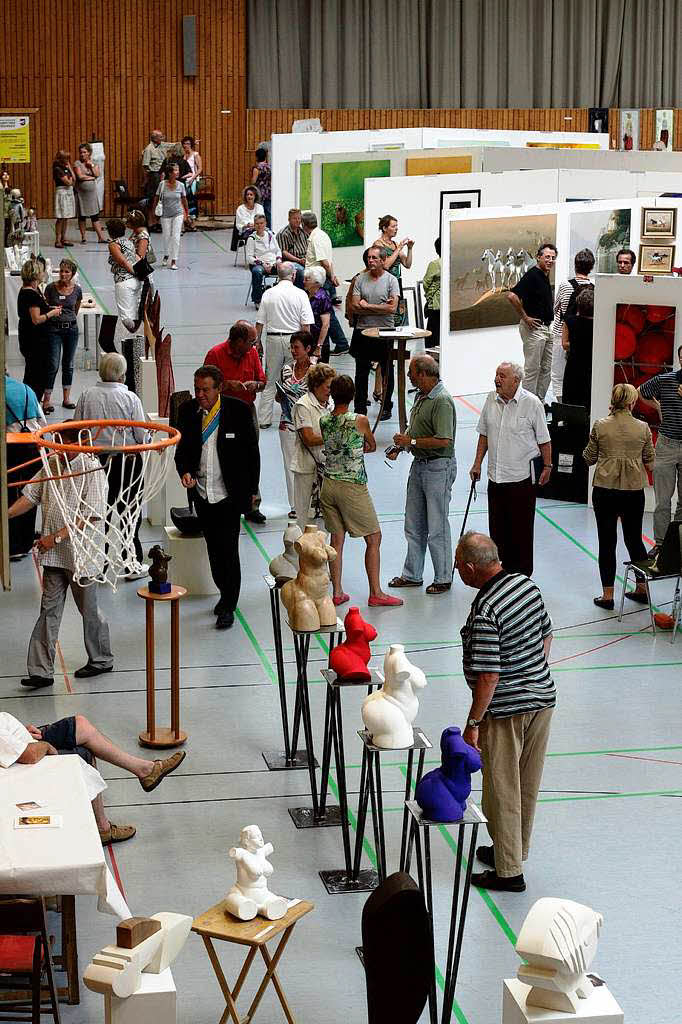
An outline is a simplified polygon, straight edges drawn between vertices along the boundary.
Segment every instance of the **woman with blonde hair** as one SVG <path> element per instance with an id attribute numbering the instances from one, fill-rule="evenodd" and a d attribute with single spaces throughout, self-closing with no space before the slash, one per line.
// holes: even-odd
<path id="1" fill-rule="evenodd" d="M 18 342 L 20 351 L 25 360 L 24 384 L 33 390 L 39 402 L 42 400 L 49 374 L 49 340 L 47 324 L 53 323 L 56 318 L 61 316 L 61 308 L 53 307 L 47 302 L 39 288 L 43 270 L 41 263 L 37 260 L 28 260 L 23 265 L 21 270 L 22 286 L 18 293 L 17 301 L 18 319 Z M 53 407 L 48 406 L 49 411 L 54 411 Z"/>
<path id="2" fill-rule="evenodd" d="M 644 509 L 644 487 L 647 482 L 646 470 L 653 470 L 655 456 L 650 428 L 646 423 L 633 417 L 632 411 L 638 399 L 638 392 L 632 384 L 618 384 L 613 388 L 609 415 L 593 424 L 588 444 L 583 453 L 583 457 L 588 466 L 595 465 L 592 496 L 598 534 L 600 575 L 603 591 L 601 597 L 594 597 L 594 604 L 607 610 L 614 609 L 613 595 L 616 570 L 617 522 L 621 519 L 624 542 L 631 561 L 643 561 L 648 556 L 642 538 L 642 524 Z M 640 604 L 648 603 L 644 584 L 638 584 L 635 590 L 627 592 L 625 596 Z"/>
<path id="3" fill-rule="evenodd" d="M 394 317 L 395 327 L 407 325 L 407 314 L 405 301 L 403 297 L 401 275 L 402 267 L 411 268 L 412 264 L 414 240 L 408 237 L 403 238 L 400 242 L 395 242 L 398 231 L 398 222 L 396 218 L 388 214 L 379 219 L 378 224 L 380 235 L 373 245 L 381 250 L 384 258 L 384 269 L 398 280 L 400 287 L 400 301 Z"/>
<path id="4" fill-rule="evenodd" d="M 64 150 L 59 150 L 55 155 L 52 168 L 55 187 L 55 248 L 61 248 L 73 244 L 66 239 L 68 219 L 76 217 L 75 197 L 74 193 L 75 175 L 72 167 L 70 154 Z"/>

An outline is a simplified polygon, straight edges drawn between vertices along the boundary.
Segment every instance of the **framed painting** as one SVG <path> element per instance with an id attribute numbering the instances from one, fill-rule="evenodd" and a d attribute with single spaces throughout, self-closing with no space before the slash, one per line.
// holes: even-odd
<path id="1" fill-rule="evenodd" d="M 458 156 L 430 157 L 416 157 L 406 159 L 406 176 L 467 173 L 471 173 L 473 168 L 472 155 L 460 155 Z"/>
<path id="2" fill-rule="evenodd" d="M 362 245 L 364 236 L 364 186 L 365 178 L 390 177 L 391 163 L 389 159 L 385 160 L 376 159 L 325 163 L 322 165 L 321 184 L 321 227 L 330 237 L 333 246 L 338 248 Z"/>
<path id="3" fill-rule="evenodd" d="M 657 109 L 655 115 L 655 135 L 653 148 L 657 150 L 673 151 L 673 139 L 674 113 L 672 109 Z"/>
<path id="4" fill-rule="evenodd" d="M 642 239 L 674 239 L 676 234 L 676 208 L 642 208 L 641 235 Z"/>
<path id="5" fill-rule="evenodd" d="M 310 210 L 312 203 L 311 187 L 312 161 L 296 161 L 297 186 L 296 191 L 298 206 L 303 211 Z"/>
<path id="6" fill-rule="evenodd" d="M 623 109 L 620 111 L 619 132 L 619 149 L 623 151 L 639 151 L 639 109 Z"/>
<path id="7" fill-rule="evenodd" d="M 595 273 L 618 273 L 616 256 L 619 249 L 630 246 L 631 224 L 631 208 L 623 209 L 590 210 L 570 213 L 569 251 L 569 265 L 572 271 L 574 257 L 578 251 L 587 248 L 595 255 Z"/>
<path id="8" fill-rule="evenodd" d="M 641 244 L 639 248 L 639 274 L 671 274 L 674 263 L 675 245 Z"/>
<path id="9" fill-rule="evenodd" d="M 473 208 L 480 208 L 481 202 L 481 189 L 469 190 L 441 191 L 440 196 L 440 204 L 437 231 L 437 235 L 440 235 L 440 231 L 442 220 L 442 214 L 444 210 L 468 209 Z"/>
<path id="10" fill-rule="evenodd" d="M 592 133 L 607 133 L 609 129 L 608 123 L 609 115 L 608 108 L 589 108 L 588 117 L 588 131 Z"/>

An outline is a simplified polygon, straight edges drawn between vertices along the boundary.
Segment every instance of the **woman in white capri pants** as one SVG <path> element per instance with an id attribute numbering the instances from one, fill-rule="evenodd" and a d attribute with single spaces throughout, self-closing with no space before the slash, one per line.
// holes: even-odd
<path id="1" fill-rule="evenodd" d="M 293 422 L 296 429 L 296 442 L 291 463 L 294 481 L 294 504 L 299 528 L 304 531 L 309 519 L 311 499 L 318 470 L 324 464 L 323 441 L 320 431 L 320 418 L 328 409 L 331 379 L 337 374 L 328 364 L 318 363 L 308 370 L 308 392 L 296 402 L 293 408 Z"/>
<path id="2" fill-rule="evenodd" d="M 279 436 L 285 475 L 287 492 L 290 508 L 289 519 L 296 520 L 294 478 L 292 463 L 298 437 L 293 421 L 293 408 L 296 402 L 308 392 L 308 373 L 312 365 L 311 354 L 315 347 L 315 342 L 310 333 L 301 331 L 293 334 L 290 341 L 291 354 L 294 360 L 293 365 L 285 364 L 282 369 L 275 399 L 281 406 L 281 415 L 279 427 Z"/>
<path id="3" fill-rule="evenodd" d="M 108 245 L 109 255 L 108 261 L 114 277 L 114 292 L 119 320 L 125 331 L 116 331 L 119 338 L 137 330 L 140 324 L 140 315 L 139 311 L 142 282 L 133 275 L 133 266 L 138 259 L 134 243 L 125 236 L 125 224 L 120 218 L 107 219 L 106 225 L 110 240 Z"/>
<path id="4" fill-rule="evenodd" d="M 189 212 L 184 183 L 178 180 L 179 172 L 179 165 L 171 162 L 168 166 L 168 175 L 166 179 L 160 182 L 157 192 L 162 208 L 160 219 L 165 250 L 162 266 L 168 266 L 170 260 L 170 269 L 177 270 L 177 265 L 183 221 L 189 224 Z"/>

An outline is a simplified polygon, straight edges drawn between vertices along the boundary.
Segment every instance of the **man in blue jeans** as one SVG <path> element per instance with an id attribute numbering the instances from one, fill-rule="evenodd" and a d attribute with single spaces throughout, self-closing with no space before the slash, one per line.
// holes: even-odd
<path id="1" fill-rule="evenodd" d="M 438 363 L 429 355 L 417 355 L 410 360 L 408 376 L 419 392 L 412 409 L 407 434 L 396 433 L 393 438 L 396 448 L 410 451 L 414 459 L 408 479 L 405 516 L 405 532 L 408 548 L 402 574 L 389 581 L 389 587 L 421 587 L 427 545 L 434 567 L 434 581 L 426 589 L 426 594 L 442 594 L 451 588 L 453 568 L 452 540 L 448 515 L 451 493 L 457 470 L 454 448 L 456 425 L 455 402 L 439 378 Z M 394 459 L 399 455 L 397 449 L 387 457 Z"/>
<path id="2" fill-rule="evenodd" d="M 677 489 L 677 504 L 674 521 L 682 520 L 682 369 L 670 372 L 658 374 L 643 383 L 638 389 L 641 400 L 658 411 L 661 419 L 655 448 L 656 458 L 653 474 L 656 505 L 653 517 L 655 545 L 648 554 L 654 556 L 664 540 L 671 518 L 671 501 Z M 678 350 L 678 362 L 682 353 L 682 345 Z"/>

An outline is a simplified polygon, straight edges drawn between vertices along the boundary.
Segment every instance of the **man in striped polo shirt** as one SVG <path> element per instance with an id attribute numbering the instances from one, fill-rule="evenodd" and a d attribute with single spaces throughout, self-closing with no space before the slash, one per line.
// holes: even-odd
<path id="1" fill-rule="evenodd" d="M 494 540 L 484 534 L 467 532 L 458 543 L 455 565 L 464 584 L 479 590 L 462 631 L 464 675 L 473 695 L 463 739 L 483 754 L 483 794 L 482 803 L 493 845 L 477 847 L 477 856 L 489 869 L 472 876 L 472 884 L 482 888 L 518 892 L 526 890 L 521 862 L 527 859 L 537 797 L 542 775 L 556 693 L 547 661 L 552 639 L 552 624 L 537 586 L 526 575 L 504 572 Z"/>
<path id="2" fill-rule="evenodd" d="M 648 554 L 655 555 L 663 541 L 671 520 L 671 502 L 677 488 L 677 503 L 674 520 L 682 520 L 682 369 L 657 375 L 644 382 L 638 389 L 640 397 L 645 404 L 657 409 L 661 418 L 655 449 L 656 461 L 653 473 L 656 504 L 653 519 L 655 546 Z M 682 354 L 682 345 L 678 350 L 678 363 Z"/>

